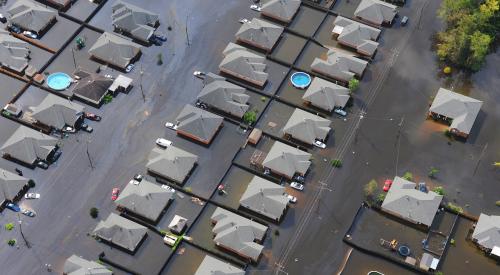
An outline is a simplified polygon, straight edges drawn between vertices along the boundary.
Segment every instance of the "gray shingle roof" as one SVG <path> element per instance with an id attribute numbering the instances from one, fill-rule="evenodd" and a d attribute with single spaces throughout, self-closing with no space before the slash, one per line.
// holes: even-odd
<path id="1" fill-rule="evenodd" d="M 352 79 L 355 75 L 360 76 L 362 75 L 368 63 L 368 62 L 357 58 L 351 55 L 343 53 L 329 49 L 327 55 L 327 60 L 323 60 L 319 58 L 315 58 L 311 66 L 312 70 L 314 71 L 339 80 L 347 82 Z"/>
<path id="2" fill-rule="evenodd" d="M 254 53 L 243 47 L 230 42 L 223 52 L 224 58 L 219 66 L 220 70 L 227 73 L 259 86 L 263 86 L 266 82 L 268 78 L 268 73 L 265 72 L 266 69 L 265 58 L 259 55 Z"/>
<path id="3" fill-rule="evenodd" d="M 142 240 L 146 236 L 148 229 L 141 225 L 120 216 L 112 212 L 104 221 L 100 221 L 94 230 L 93 234 L 104 240 L 108 241 L 129 251 L 134 252 Z"/>
<path id="4" fill-rule="evenodd" d="M 242 25 L 236 34 L 236 37 L 238 40 L 263 49 L 269 51 L 272 49 L 280 37 L 284 29 L 283 27 L 279 26 L 257 18 L 253 18 L 250 22 L 241 24 Z"/>
<path id="5" fill-rule="evenodd" d="M 307 172 L 311 164 L 310 157 L 311 159 L 311 154 L 290 146 L 281 142 L 276 141 L 271 148 L 263 162 L 263 166 L 290 178 L 296 173 L 303 175 Z"/>
<path id="6" fill-rule="evenodd" d="M 42 30 L 53 20 L 54 20 L 57 14 L 56 12 L 41 5 L 32 1 L 26 0 L 16 0 L 8 10 L 9 17 L 9 21 L 25 30 L 29 30 L 34 31 L 38 33 Z"/>
<path id="7" fill-rule="evenodd" d="M 176 118 L 176 122 L 178 123 L 177 131 L 188 134 L 195 137 L 201 141 L 206 143 L 210 142 L 222 124 L 223 118 L 219 116 L 198 108 L 191 105 L 185 105 L 185 106 Z"/>
<path id="8" fill-rule="evenodd" d="M 291 136 L 295 139 L 299 140 L 308 144 L 313 144 L 315 140 L 324 140 L 328 134 L 331 129 L 330 127 L 331 121 L 297 108 L 296 108 L 290 117 L 283 129 L 283 133 Z"/>
<path id="9" fill-rule="evenodd" d="M 80 77 L 80 78 L 74 87 L 72 91 L 73 95 L 87 101 L 91 102 L 95 104 L 99 104 L 107 93 L 109 88 L 114 81 L 99 74 L 84 72 L 86 71 L 79 71 L 74 74 Z"/>
<path id="10" fill-rule="evenodd" d="M 19 73 L 22 73 L 28 65 L 28 56 L 30 55 L 30 51 L 29 44 L 23 41 L 12 36 L 6 31 L 0 30 L 0 66 L 4 67 Z"/>
<path id="11" fill-rule="evenodd" d="M 357 22 L 340 16 L 335 19 L 334 24 L 334 31 L 336 31 L 336 28 L 342 28 L 337 39 L 340 43 L 355 48 L 359 52 L 371 56 L 375 53 L 379 44 L 378 42 L 375 42 L 378 38 L 381 31 L 380 30 Z"/>
<path id="12" fill-rule="evenodd" d="M 451 91 L 443 88 L 440 88 L 430 108 L 431 112 L 453 119 L 450 128 L 455 129 L 463 133 L 469 134 L 474 124 L 476 118 L 482 106 L 483 102 Z"/>
<path id="13" fill-rule="evenodd" d="M 144 41 L 148 41 L 153 34 L 155 30 L 154 25 L 155 27 L 159 20 L 159 15 L 148 11 L 141 8 L 132 4 L 121 1 L 117 1 L 112 7 L 112 12 L 113 25 L 118 28 L 130 33 L 133 37 Z"/>
<path id="14" fill-rule="evenodd" d="M 397 6 L 378 0 L 362 0 L 355 11 L 354 15 L 362 19 L 375 24 L 380 25 L 385 22 L 392 22 L 392 21 L 397 13 Z"/>
<path id="15" fill-rule="evenodd" d="M 65 261 L 64 265 L 64 269 L 63 273 L 69 275 L 111 275 L 112 271 L 108 269 L 104 266 L 98 263 L 93 261 L 89 261 L 79 256 L 72 255 Z"/>
<path id="16" fill-rule="evenodd" d="M 289 199 L 285 193 L 285 187 L 279 185 L 257 176 L 254 176 L 240 199 L 240 205 L 255 212 L 275 220 L 279 220 L 284 213 L 287 207 Z"/>
<path id="17" fill-rule="evenodd" d="M 55 138 L 36 131 L 24 126 L 20 126 L 13 133 L 0 149 L 5 154 L 9 154 L 11 157 L 28 164 L 34 164 L 37 159 L 46 160 L 49 154 L 56 148 L 58 140 Z"/>
<path id="18" fill-rule="evenodd" d="M 443 197 L 434 192 L 430 191 L 427 193 L 415 189 L 416 184 L 399 177 L 395 177 L 391 186 L 382 205 L 382 209 L 400 216 L 403 218 L 416 223 L 423 224 L 430 227 Z"/>
<path id="19" fill-rule="evenodd" d="M 65 125 L 74 127 L 76 122 L 78 121 L 83 114 L 85 108 L 81 105 L 51 94 L 47 94 L 47 96 L 43 99 L 39 105 L 34 107 L 29 107 L 33 112 L 31 116 L 40 122 L 46 125 L 53 127 L 57 129 L 62 129 Z"/>
<path id="20" fill-rule="evenodd" d="M 218 207 L 210 218 L 215 225 L 211 231 L 215 234 L 214 241 L 216 244 L 253 260 L 253 261 L 257 261 L 264 247 L 254 241 L 261 241 L 264 237 L 268 227 L 252 221 L 243 217 L 228 211 L 222 208 Z"/>
<path id="21" fill-rule="evenodd" d="M 225 78 L 219 76 L 209 72 L 205 77 L 204 82 L 204 86 L 197 99 L 215 108 L 237 117 L 241 118 L 249 108 L 248 101 L 250 96 L 246 94 L 246 90 L 239 86 L 226 81 Z"/>
<path id="22" fill-rule="evenodd" d="M 121 68 L 125 68 L 141 51 L 141 47 L 137 44 L 121 36 L 107 32 L 104 32 L 97 40 L 94 44 L 89 50 L 89 53 L 93 56 L 105 62 L 112 64 Z"/>
<path id="23" fill-rule="evenodd" d="M 173 199 L 173 193 L 163 188 L 158 185 L 143 179 L 138 185 L 132 184 L 128 184 L 123 190 L 118 198 L 115 202 L 116 204 L 129 210 L 130 211 L 155 222 L 160 216 L 162 212 L 169 202 L 169 201 Z"/>
<path id="24" fill-rule="evenodd" d="M 154 148 L 149 155 L 148 160 L 146 166 L 149 171 L 171 180 L 182 184 L 189 173 L 193 168 L 195 164 L 198 160 L 197 156 L 188 152 L 173 146 L 169 146 L 166 149 Z"/>
<path id="25" fill-rule="evenodd" d="M 244 275 L 245 271 L 230 264 L 209 255 L 206 255 L 201 263 L 198 268 L 194 275 Z"/>
<path id="26" fill-rule="evenodd" d="M 276 19 L 285 22 L 285 23 L 290 22 L 296 13 L 300 6 L 301 2 L 300 0 L 269 0 L 262 4 L 262 14 Z"/>
<path id="27" fill-rule="evenodd" d="M 12 201 L 19 193 L 28 183 L 28 179 L 0 168 L 0 204 L 6 200 Z"/>
<path id="28" fill-rule="evenodd" d="M 493 249 L 496 245 L 496 247 L 500 247 L 500 216 L 488 215 L 481 213 L 472 235 L 472 238 L 477 241 L 478 244 L 488 249 Z"/>
<path id="29" fill-rule="evenodd" d="M 318 77 L 315 77 L 308 88 L 302 98 L 304 100 L 310 102 L 314 106 L 328 111 L 332 111 L 336 107 L 344 108 L 350 98 L 349 89 L 331 82 L 325 80 Z"/>

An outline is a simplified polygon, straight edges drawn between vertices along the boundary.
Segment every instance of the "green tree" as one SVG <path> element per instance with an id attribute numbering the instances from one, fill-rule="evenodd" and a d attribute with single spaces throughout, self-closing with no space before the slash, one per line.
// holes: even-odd
<path id="1" fill-rule="evenodd" d="M 401 177 L 404 179 L 409 181 L 413 181 L 413 174 L 411 172 L 407 172 Z"/>
<path id="2" fill-rule="evenodd" d="M 355 92 L 359 87 L 359 80 L 358 80 L 354 78 L 353 77 L 350 81 L 349 79 L 348 87 L 351 92 Z"/>
<path id="3" fill-rule="evenodd" d="M 471 35 L 470 42 L 470 50 L 471 54 L 469 56 L 467 63 L 470 68 L 474 71 L 478 71 L 482 66 L 485 60 L 485 58 L 489 51 L 490 46 L 493 41 L 492 37 L 490 35 L 479 32 L 481 31 L 476 31 Z"/>
<path id="4" fill-rule="evenodd" d="M 434 188 L 433 191 L 434 192 L 438 194 L 443 196 L 445 195 L 444 188 L 442 186 L 438 186 Z"/>
<path id="5" fill-rule="evenodd" d="M 98 217 L 99 212 L 98 208 L 94 207 L 92 207 L 91 209 L 90 207 L 89 213 L 91 217 L 95 219 L 96 218 Z"/>
<path id="6" fill-rule="evenodd" d="M 10 231 L 14 229 L 14 224 L 12 223 L 8 223 L 4 225 L 4 228 L 8 231 Z"/>
<path id="7" fill-rule="evenodd" d="M 439 171 L 438 169 L 434 167 L 430 167 L 430 169 L 428 175 L 431 178 L 435 178 L 435 177 Z"/>
<path id="8" fill-rule="evenodd" d="M 243 119 L 243 120 L 246 124 L 251 125 L 256 122 L 257 118 L 257 112 L 254 110 L 250 111 L 248 111 L 244 114 Z"/>
<path id="9" fill-rule="evenodd" d="M 364 188 L 364 190 L 365 196 L 367 200 L 372 201 L 378 189 L 378 184 L 376 180 L 374 179 L 373 179 L 367 183 Z"/>

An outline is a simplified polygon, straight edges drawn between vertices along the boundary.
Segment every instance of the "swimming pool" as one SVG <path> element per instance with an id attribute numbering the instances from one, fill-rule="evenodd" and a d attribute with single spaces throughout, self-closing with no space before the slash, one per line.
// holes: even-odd
<path id="1" fill-rule="evenodd" d="M 311 81 L 311 77 L 309 74 L 302 72 L 296 72 L 294 73 L 293 73 L 290 79 L 292 83 L 293 86 L 300 89 L 304 89 L 306 88 L 310 85 Z"/>
<path id="2" fill-rule="evenodd" d="M 52 74 L 47 77 L 47 84 L 51 89 L 58 90 L 63 90 L 67 88 L 71 85 L 71 77 L 64 73 L 60 72 Z"/>

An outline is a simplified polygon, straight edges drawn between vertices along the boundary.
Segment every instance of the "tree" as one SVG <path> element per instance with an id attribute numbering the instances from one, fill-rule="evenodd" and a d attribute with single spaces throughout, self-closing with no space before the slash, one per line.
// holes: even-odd
<path id="1" fill-rule="evenodd" d="M 365 197 L 370 201 L 374 199 L 373 198 L 378 188 L 378 184 L 376 180 L 374 179 L 373 179 L 367 183 L 364 188 Z"/>
<path id="2" fill-rule="evenodd" d="M 407 172 L 401 177 L 406 180 L 411 181 L 413 180 L 413 174 L 411 172 Z"/>
<path id="3" fill-rule="evenodd" d="M 4 228 L 8 231 L 10 231 L 14 229 L 14 224 L 12 223 L 8 223 L 4 225 Z"/>
<path id="4" fill-rule="evenodd" d="M 253 111 L 248 111 L 244 114 L 243 119 L 243 120 L 246 124 L 251 125 L 256 122 L 257 118 L 257 114 L 256 110 L 251 110 Z"/>
<path id="5" fill-rule="evenodd" d="M 490 46 L 493 40 L 492 37 L 487 34 L 481 33 L 480 31 L 476 31 L 471 35 L 470 42 L 470 50 L 471 54 L 470 54 L 467 62 L 469 67 L 474 71 L 478 71 L 482 66 L 485 60 L 485 58 L 489 51 Z"/>
<path id="6" fill-rule="evenodd" d="M 434 167 L 430 167 L 430 169 L 428 175 L 431 178 L 435 178 L 436 174 L 440 171 L 438 169 Z"/>
<path id="7" fill-rule="evenodd" d="M 444 189 L 442 186 L 438 186 L 434 188 L 433 191 L 434 192 L 442 196 L 446 195 L 445 194 Z"/>
<path id="8" fill-rule="evenodd" d="M 89 212 L 91 217 L 94 218 L 94 219 L 98 217 L 99 212 L 98 208 L 94 207 L 92 207 Z"/>
<path id="9" fill-rule="evenodd" d="M 351 92 L 355 92 L 359 87 L 359 80 L 358 80 L 354 78 L 353 77 L 350 81 L 349 79 L 348 87 Z"/>
<path id="10" fill-rule="evenodd" d="M 30 179 L 28 182 L 28 186 L 31 188 L 34 188 L 36 184 L 34 180 Z"/>

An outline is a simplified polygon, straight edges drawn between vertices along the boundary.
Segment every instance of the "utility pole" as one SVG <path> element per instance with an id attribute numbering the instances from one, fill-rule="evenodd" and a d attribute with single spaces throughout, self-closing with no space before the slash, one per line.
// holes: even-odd
<path id="1" fill-rule="evenodd" d="M 190 41 L 188 31 L 188 27 L 189 13 L 186 17 L 185 31 L 186 35 L 187 42 L 187 46 L 190 46 Z"/>
<path id="2" fill-rule="evenodd" d="M 75 70 L 77 68 L 75 56 L 73 47 L 72 49 L 71 47 L 72 56 L 74 64 Z"/>
<path id="3" fill-rule="evenodd" d="M 94 168 L 94 167 L 89 151 L 89 143 L 91 142 L 90 138 L 89 138 L 86 143 L 86 153 L 90 164 L 92 171 Z"/>
<path id="4" fill-rule="evenodd" d="M 144 72 L 143 69 L 142 64 L 141 62 L 140 75 L 140 88 L 142 96 L 144 102 L 146 102 L 146 99 L 143 89 L 142 81 Z"/>
<path id="5" fill-rule="evenodd" d="M 31 245 L 30 244 L 25 237 L 23 232 L 22 229 L 22 221 L 19 213 L 17 213 L 18 217 L 18 222 L 20 233 L 24 241 L 27 248 L 31 248 Z"/>

